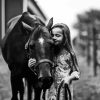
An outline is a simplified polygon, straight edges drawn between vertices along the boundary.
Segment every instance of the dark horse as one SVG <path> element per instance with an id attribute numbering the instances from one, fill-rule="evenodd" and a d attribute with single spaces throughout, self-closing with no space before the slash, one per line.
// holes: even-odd
<path id="1" fill-rule="evenodd" d="M 11 72 L 11 81 L 12 95 L 12 99 L 10 100 L 18 100 L 18 95 L 19 93 L 20 100 L 23 100 L 24 92 L 24 88 L 23 79 L 24 77 L 27 81 L 28 91 L 28 100 L 31 100 L 32 92 L 32 87 L 34 88 L 34 92 L 35 94 L 34 99 L 36 100 L 40 100 L 42 88 L 44 92 L 50 87 L 53 81 L 52 75 L 53 57 L 53 42 L 50 35 L 49 31 L 53 23 L 52 18 L 47 25 L 47 26 L 37 17 L 28 13 L 29 12 L 24 12 L 23 14 L 12 19 L 8 24 L 8 28 L 7 33 L 3 40 L 2 45 L 2 53 L 5 60 L 6 61 Z M 36 65 L 31 68 L 28 67 L 28 61 L 31 57 L 35 59 L 36 59 Z"/>

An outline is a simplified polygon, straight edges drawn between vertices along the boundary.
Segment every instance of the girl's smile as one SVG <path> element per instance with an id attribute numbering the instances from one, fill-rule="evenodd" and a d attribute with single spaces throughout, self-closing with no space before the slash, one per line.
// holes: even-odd
<path id="1" fill-rule="evenodd" d="M 57 27 L 53 29 L 52 30 L 52 34 L 51 32 L 52 36 L 52 37 L 55 43 L 55 45 L 61 44 L 63 40 L 63 36 L 62 29 L 58 27 Z"/>

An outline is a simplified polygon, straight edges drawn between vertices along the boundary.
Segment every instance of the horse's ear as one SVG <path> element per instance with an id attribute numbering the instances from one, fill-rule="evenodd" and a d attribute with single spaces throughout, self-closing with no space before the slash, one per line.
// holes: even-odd
<path id="1" fill-rule="evenodd" d="M 33 30 L 33 27 L 32 27 L 24 22 L 22 20 L 22 24 L 24 28 L 30 31 Z"/>
<path id="2" fill-rule="evenodd" d="M 25 49 L 28 49 L 29 43 L 29 39 L 25 45 Z"/>
<path id="3" fill-rule="evenodd" d="M 50 30 L 53 24 L 53 16 L 49 21 L 46 27 L 47 27 L 50 32 Z"/>

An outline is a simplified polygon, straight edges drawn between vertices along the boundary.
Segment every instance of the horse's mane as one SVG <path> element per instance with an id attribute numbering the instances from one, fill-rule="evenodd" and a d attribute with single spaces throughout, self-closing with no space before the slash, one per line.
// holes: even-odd
<path id="1" fill-rule="evenodd" d="M 17 16 L 12 18 L 8 21 L 7 26 L 7 33 L 10 33 L 18 21 L 21 17 L 23 15 L 19 15 Z"/>
<path id="2" fill-rule="evenodd" d="M 18 26 L 17 23 L 20 23 L 21 21 L 23 21 L 23 18 L 22 17 L 24 16 L 24 18 L 28 18 L 28 23 L 32 23 L 32 21 L 35 21 L 34 23 L 36 24 L 37 23 L 41 24 L 41 25 L 45 25 L 44 22 L 41 20 L 40 17 L 37 16 L 36 15 L 32 15 L 27 12 L 24 12 L 23 14 L 19 15 L 10 19 L 7 24 L 7 31 L 6 34 L 3 39 L 2 43 L 0 44 L 1 46 L 4 46 L 5 42 L 7 38 L 11 32 L 14 29 L 14 27 L 17 27 Z M 29 17 L 29 18 L 28 17 Z"/>
<path id="3" fill-rule="evenodd" d="M 19 15 L 17 16 L 12 18 L 8 21 L 7 26 L 7 31 L 3 39 L 1 44 L 0 44 L 2 48 L 4 45 L 6 40 L 10 33 L 13 29 L 21 17 L 23 15 Z"/>
<path id="4" fill-rule="evenodd" d="M 32 37 L 32 39 L 36 40 L 38 38 L 36 37 L 42 36 L 47 39 L 50 39 L 51 37 L 51 35 L 46 27 L 47 26 L 42 25 L 38 25 L 34 31 L 33 29 L 33 32 L 31 33 L 33 33 L 31 37 Z"/>

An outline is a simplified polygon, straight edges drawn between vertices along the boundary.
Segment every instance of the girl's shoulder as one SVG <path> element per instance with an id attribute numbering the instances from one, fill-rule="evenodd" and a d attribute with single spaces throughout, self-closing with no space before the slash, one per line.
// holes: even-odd
<path id="1" fill-rule="evenodd" d="M 64 49 L 55 57 L 57 61 L 61 59 L 62 61 L 62 59 L 65 60 L 70 60 L 71 59 L 71 55 L 70 54 L 67 50 Z"/>
<path id="2" fill-rule="evenodd" d="M 61 53 L 61 54 L 66 56 L 70 56 L 70 54 L 67 50 L 63 49 Z"/>
<path id="3" fill-rule="evenodd" d="M 71 55 L 70 54 L 67 50 L 63 49 L 61 53 L 59 54 L 57 58 L 58 58 L 66 60 L 70 60 L 71 59 Z"/>

